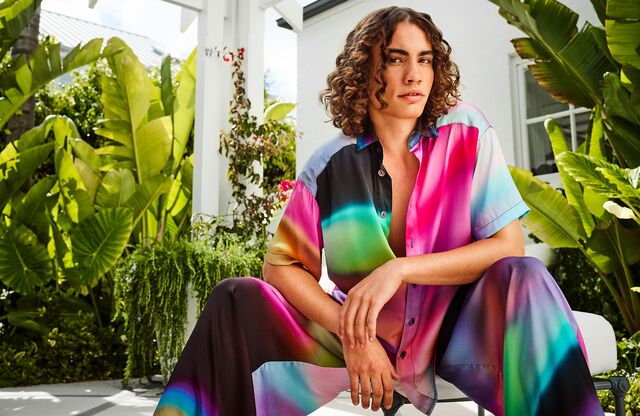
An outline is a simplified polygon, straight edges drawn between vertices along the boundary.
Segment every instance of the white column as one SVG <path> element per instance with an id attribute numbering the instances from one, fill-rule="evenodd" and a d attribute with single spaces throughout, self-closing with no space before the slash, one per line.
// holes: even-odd
<path id="1" fill-rule="evenodd" d="M 265 26 L 265 12 L 260 6 L 260 0 L 243 0 L 238 3 L 238 10 L 236 24 L 236 48 L 245 47 L 244 59 L 242 67 L 245 75 L 246 85 L 245 85 L 247 97 L 251 103 L 250 114 L 256 117 L 259 125 L 263 121 L 264 93 L 264 48 Z M 247 193 L 261 195 L 262 191 L 260 187 L 252 183 L 247 183 Z M 258 162 L 254 162 L 254 167 L 262 176 L 262 165 Z"/>
<path id="2" fill-rule="evenodd" d="M 198 35 L 196 71 L 196 87 L 194 139 L 194 165 L 192 199 L 192 218 L 197 222 L 199 214 L 214 215 L 219 213 L 220 172 L 219 133 L 223 125 L 223 107 L 227 102 L 226 95 L 221 93 L 223 84 L 231 82 L 227 78 L 223 60 L 215 55 L 215 48 L 222 49 L 224 45 L 224 32 L 226 0 L 205 0 L 202 10 L 198 12 Z M 196 325 L 197 303 L 190 284 L 188 288 L 186 335 L 188 338 Z"/>
<path id="3" fill-rule="evenodd" d="M 257 117 L 259 123 L 262 122 L 264 99 L 263 95 L 264 85 L 264 50 L 265 28 L 265 12 L 260 6 L 260 0 L 243 0 L 239 2 L 239 10 L 237 24 L 237 47 L 245 47 L 245 59 L 243 63 L 243 68 L 246 79 L 246 87 L 247 95 L 252 105 L 251 114 Z"/>
<path id="4" fill-rule="evenodd" d="M 195 218 L 199 214 L 216 215 L 219 211 L 218 205 L 219 191 L 219 135 L 222 125 L 222 106 L 227 102 L 219 94 L 222 83 L 227 82 L 223 69 L 224 62 L 214 54 L 214 49 L 223 47 L 223 32 L 226 1 L 222 0 L 206 0 L 204 7 L 198 14 L 198 35 L 196 81 L 195 137 L 194 148 L 195 159 L 194 166 L 192 212 Z"/>

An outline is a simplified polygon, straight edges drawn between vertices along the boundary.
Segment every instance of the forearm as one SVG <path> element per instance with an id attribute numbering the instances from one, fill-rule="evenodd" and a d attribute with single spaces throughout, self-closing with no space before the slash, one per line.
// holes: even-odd
<path id="1" fill-rule="evenodd" d="M 403 282 L 425 285 L 454 285 L 470 283 L 477 279 L 494 263 L 504 257 L 524 255 L 524 244 L 520 229 L 519 222 L 514 222 L 505 230 L 498 235 L 482 240 L 448 251 L 393 259 L 397 264 Z"/>
<path id="2" fill-rule="evenodd" d="M 263 269 L 263 273 L 265 280 L 279 290 L 282 295 L 299 311 L 308 318 L 330 331 L 336 334 L 338 333 L 338 321 L 340 305 L 324 292 L 313 276 L 305 269 L 297 265 L 275 266 L 265 262 Z"/>

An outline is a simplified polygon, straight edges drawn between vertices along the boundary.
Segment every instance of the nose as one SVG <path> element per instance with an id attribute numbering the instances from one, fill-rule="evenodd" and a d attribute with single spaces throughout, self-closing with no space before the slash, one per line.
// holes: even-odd
<path id="1" fill-rule="evenodd" d="M 414 61 L 410 61 L 406 67 L 406 71 L 404 76 L 404 80 L 405 84 L 409 84 L 409 85 L 413 83 L 418 84 L 422 81 L 419 69 L 418 68 L 418 63 Z"/>

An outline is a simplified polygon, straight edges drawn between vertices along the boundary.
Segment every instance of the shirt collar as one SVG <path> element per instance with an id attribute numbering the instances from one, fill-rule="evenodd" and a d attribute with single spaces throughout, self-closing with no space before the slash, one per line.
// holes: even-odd
<path id="1" fill-rule="evenodd" d="M 410 150 L 423 138 L 438 138 L 438 131 L 432 126 L 425 125 L 420 119 L 417 128 L 411 134 L 407 143 Z M 366 132 L 358 135 L 356 142 L 356 150 L 359 151 L 363 149 L 372 143 L 378 141 L 378 139 L 373 132 Z"/>

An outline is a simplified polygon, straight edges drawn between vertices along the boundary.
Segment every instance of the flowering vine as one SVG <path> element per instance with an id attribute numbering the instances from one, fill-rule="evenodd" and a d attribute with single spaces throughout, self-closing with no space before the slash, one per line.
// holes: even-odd
<path id="1" fill-rule="evenodd" d="M 228 229 L 260 245 L 266 244 L 268 233 L 266 228 L 276 211 L 283 206 L 290 192 L 288 189 L 290 181 L 283 181 L 277 192 L 247 193 L 247 184 L 253 184 L 264 190 L 264 179 L 259 168 L 265 159 L 275 155 L 286 142 L 295 139 L 280 121 L 272 120 L 259 124 L 256 117 L 250 114 L 251 104 L 246 94 L 244 74 L 241 67 L 244 57 L 245 48 L 240 48 L 235 51 L 229 51 L 226 47 L 221 50 L 215 49 L 216 55 L 225 61 L 231 63 L 233 87 L 229 116 L 230 130 L 220 132 L 220 151 L 228 160 L 227 176 L 232 188 L 232 197 L 235 203 L 232 213 L 232 222 Z"/>

